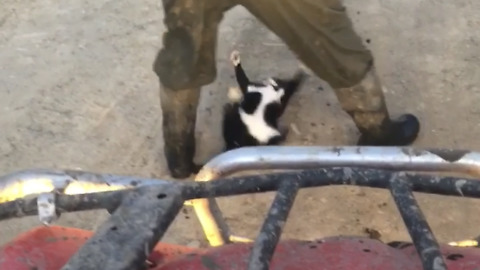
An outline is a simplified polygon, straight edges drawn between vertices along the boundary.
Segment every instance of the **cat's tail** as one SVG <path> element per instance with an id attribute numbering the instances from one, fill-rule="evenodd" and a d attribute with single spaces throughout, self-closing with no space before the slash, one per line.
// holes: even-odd
<path id="1" fill-rule="evenodd" d="M 307 79 L 308 75 L 302 68 L 295 73 L 293 77 L 289 82 L 289 87 L 296 88 L 297 88 Z"/>

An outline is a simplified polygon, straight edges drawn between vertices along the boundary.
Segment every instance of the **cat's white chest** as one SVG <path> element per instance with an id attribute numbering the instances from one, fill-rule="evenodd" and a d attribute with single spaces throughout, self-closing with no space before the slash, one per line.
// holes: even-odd
<path id="1" fill-rule="evenodd" d="M 284 90 L 280 89 L 276 91 L 270 86 L 265 87 L 249 87 L 247 92 L 258 92 L 262 94 L 262 100 L 253 114 L 248 114 L 241 110 L 240 111 L 240 116 L 243 122 L 246 126 L 250 134 L 257 140 L 261 143 L 267 143 L 272 137 L 280 135 L 280 132 L 266 123 L 264 118 L 266 106 L 273 103 L 279 103 L 284 94 Z"/>
<path id="2" fill-rule="evenodd" d="M 243 122 L 246 126 L 250 134 L 257 140 L 261 143 L 267 143 L 273 137 L 281 134 L 275 129 L 269 126 L 265 121 L 262 114 L 259 115 L 255 113 L 251 115 L 247 114 L 240 110 L 240 116 Z"/>

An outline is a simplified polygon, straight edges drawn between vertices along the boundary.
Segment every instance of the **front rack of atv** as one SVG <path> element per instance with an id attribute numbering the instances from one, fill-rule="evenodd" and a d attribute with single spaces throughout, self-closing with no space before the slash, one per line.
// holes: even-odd
<path id="1" fill-rule="evenodd" d="M 413 195 L 412 191 L 436 194 L 480 198 L 480 179 L 449 177 L 417 173 L 430 172 L 463 173 L 473 177 L 480 176 L 480 153 L 454 150 L 418 150 L 410 148 L 384 147 L 304 147 L 266 146 L 242 148 L 221 154 L 206 164 L 198 174 L 195 181 L 173 181 L 72 171 L 31 170 L 14 173 L 0 178 L 0 220 L 37 214 L 43 223 L 50 224 L 63 212 L 68 212 L 98 209 L 107 209 L 112 215 L 70 260 L 62 269 L 100 269 L 136 269 L 144 262 L 155 245 L 162 237 L 184 204 L 193 205 L 210 245 L 217 246 L 237 241 L 249 241 L 244 238 L 232 235 L 215 201 L 215 197 L 274 191 L 278 191 L 256 239 L 249 258 L 248 269 L 267 269 L 281 234 L 284 225 L 299 189 L 331 185 L 354 185 L 388 189 L 393 197 L 425 269 L 446 269 L 438 244 Z M 284 172 L 231 178 L 224 177 L 240 171 L 269 169 L 288 170 Z"/>

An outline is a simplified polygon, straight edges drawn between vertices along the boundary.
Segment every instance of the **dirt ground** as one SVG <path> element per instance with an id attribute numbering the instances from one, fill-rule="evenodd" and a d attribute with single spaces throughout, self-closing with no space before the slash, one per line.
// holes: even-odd
<path id="1" fill-rule="evenodd" d="M 8 173 L 25 168 L 69 168 L 90 171 L 168 178 L 162 151 L 161 118 L 158 96 L 159 83 L 152 69 L 153 60 L 161 45 L 161 37 L 164 30 L 161 1 L 145 0 L 141 2 L 121 0 L 75 0 L 63 1 L 37 0 L 27 1 L 3 0 L 0 17 L 0 173 Z M 346 4 L 357 29 L 375 55 L 377 67 L 385 86 L 389 109 L 394 116 L 407 111 L 418 115 L 423 125 L 416 147 L 448 147 L 480 150 L 479 133 L 480 65 L 480 2 L 468 0 L 410 1 L 380 0 L 359 1 L 347 0 Z M 228 57 L 230 50 L 241 50 L 245 69 L 252 78 L 260 78 L 273 74 L 290 76 L 298 66 L 296 58 L 281 41 L 240 6 L 228 12 L 222 24 L 218 47 L 218 76 L 216 82 L 203 89 L 197 126 L 198 160 L 207 161 L 222 149 L 220 133 L 221 108 L 226 99 L 226 88 L 235 83 Z M 365 235 L 364 228 L 376 229 L 385 241 L 410 239 L 388 192 L 347 186 L 303 190 L 297 198 L 284 234 L 288 238 L 312 239 L 332 235 Z M 341 109 L 328 85 L 312 76 L 308 83 L 292 101 L 283 121 L 297 125 L 300 135 L 290 131 L 288 145 L 352 145 L 358 135 L 353 123 Z M 479 203 L 469 199 L 424 195 L 417 196 L 438 240 L 447 241 L 480 235 Z M 264 194 L 224 199 L 219 202 L 236 235 L 254 236 L 274 194 Z M 196 246 L 205 245 L 205 240 L 192 209 L 186 208 L 178 217 L 165 237 L 165 241 Z M 94 230 L 108 215 L 103 211 L 63 215 L 59 224 Z M 7 241 L 19 233 L 38 225 L 36 217 L 5 221 L 0 227 L 0 243 Z"/>

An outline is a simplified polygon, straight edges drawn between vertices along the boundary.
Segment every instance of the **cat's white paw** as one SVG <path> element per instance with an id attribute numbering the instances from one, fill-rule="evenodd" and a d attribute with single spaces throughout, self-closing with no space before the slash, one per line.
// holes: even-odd
<path id="1" fill-rule="evenodd" d="M 230 102 L 238 102 L 243 98 L 243 94 L 239 88 L 237 87 L 229 87 L 228 90 L 228 98 Z"/>
<path id="2" fill-rule="evenodd" d="M 239 51 L 235 50 L 231 52 L 230 59 L 233 65 L 236 66 L 240 64 L 240 55 Z"/>

